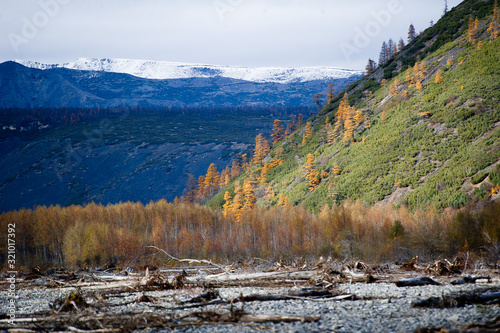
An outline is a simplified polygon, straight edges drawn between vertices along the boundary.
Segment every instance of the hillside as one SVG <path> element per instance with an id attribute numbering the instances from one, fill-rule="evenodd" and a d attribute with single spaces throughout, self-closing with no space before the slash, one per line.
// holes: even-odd
<path id="1" fill-rule="evenodd" d="M 500 183 L 498 166 L 500 155 L 500 40 L 491 38 L 488 28 L 492 21 L 493 1 L 478 1 L 468 0 L 447 13 L 440 21 L 417 37 L 400 53 L 372 73 L 349 87 L 347 91 L 348 101 L 342 104 L 343 93 L 336 97 L 316 116 L 308 120 L 314 131 L 308 138 L 303 127 L 272 147 L 269 157 L 254 165 L 210 201 L 211 206 L 222 207 L 226 190 L 234 197 L 235 182 L 242 183 L 247 176 L 256 184 L 257 203 L 262 206 L 283 204 L 285 198 L 292 205 L 303 204 L 317 213 L 325 204 L 331 206 L 349 199 L 353 201 L 359 200 L 368 205 L 404 205 L 413 210 L 433 206 L 440 210 L 449 207 L 459 207 L 488 198 L 494 186 Z M 469 28 L 469 20 L 478 18 L 478 27 Z M 439 70 L 442 81 L 436 79 Z M 276 161 L 270 170 L 268 163 Z M 263 176 L 263 166 L 268 172 Z"/>
<path id="2" fill-rule="evenodd" d="M 26 67 L 16 62 L 5 62 L 0 65 L 0 107 L 26 108 L 49 107 L 70 107 L 83 108 L 136 106 L 160 107 L 179 106 L 202 107 L 273 106 L 313 106 L 311 100 L 316 93 L 325 92 L 329 83 L 333 82 L 340 89 L 361 77 L 359 72 L 333 69 L 324 75 L 318 75 L 321 68 L 297 69 L 292 70 L 278 69 L 274 71 L 244 68 L 239 71 L 232 69 L 224 71 L 216 68 L 180 67 L 169 67 L 153 74 L 157 67 L 138 66 L 143 70 L 140 74 L 136 67 L 116 66 L 111 68 L 96 64 L 85 66 L 42 66 L 38 64 L 27 63 L 36 68 Z M 143 76 L 135 76 L 125 72 Z"/>

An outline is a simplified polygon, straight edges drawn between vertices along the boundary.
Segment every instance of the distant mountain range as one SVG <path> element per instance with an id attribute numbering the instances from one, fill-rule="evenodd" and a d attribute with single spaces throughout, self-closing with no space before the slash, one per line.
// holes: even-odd
<path id="1" fill-rule="evenodd" d="M 280 67 L 250 67 L 197 64 L 176 62 L 124 59 L 111 59 L 81 58 L 74 62 L 59 64 L 44 64 L 39 62 L 15 60 L 15 61 L 29 68 L 44 69 L 64 68 L 85 71 L 97 71 L 127 74 L 148 79 L 157 79 L 161 80 L 172 79 L 206 78 L 223 77 L 246 81 L 262 83 L 278 83 L 285 84 L 295 82 L 324 81 L 343 79 L 348 79 L 360 74 L 360 71 L 323 66 L 294 68 Z"/>
<path id="2" fill-rule="evenodd" d="M 329 83 L 334 82 L 337 89 L 342 89 L 348 84 L 360 78 L 362 72 L 331 67 L 314 67 L 292 68 L 264 67 L 257 68 L 229 66 L 222 66 L 124 59 L 92 59 L 82 58 L 73 63 L 57 64 L 42 64 L 37 62 L 11 61 L 0 64 L 0 107 L 103 107 L 126 106 L 285 106 L 312 105 L 312 97 L 319 92 L 325 93 Z"/>

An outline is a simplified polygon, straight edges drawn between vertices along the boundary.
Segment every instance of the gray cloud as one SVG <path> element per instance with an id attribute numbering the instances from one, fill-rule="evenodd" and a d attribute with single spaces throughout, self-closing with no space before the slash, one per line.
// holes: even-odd
<path id="1" fill-rule="evenodd" d="M 377 59 L 382 41 L 392 38 L 396 40 L 406 35 L 409 24 L 413 23 L 419 31 L 428 27 L 431 20 L 437 21 L 441 15 L 444 7 L 444 1 L 428 0 L 416 1 L 400 0 L 401 11 L 391 15 L 386 25 L 378 22 L 374 14 L 389 10 L 389 6 L 396 0 L 355 0 L 351 1 L 321 0 L 120 0 L 96 1 L 72 0 L 3 0 L 0 22 L 0 61 L 15 59 L 55 62 L 71 61 L 80 57 L 138 58 L 143 59 L 253 66 L 303 66 L 326 65 L 362 69 L 369 57 Z M 354 43 L 360 32 L 377 23 L 381 25 L 361 44 Z M 355 52 L 346 55 L 345 45 L 355 46 Z M 457 5 L 460 0 L 450 0 L 449 7 Z"/>

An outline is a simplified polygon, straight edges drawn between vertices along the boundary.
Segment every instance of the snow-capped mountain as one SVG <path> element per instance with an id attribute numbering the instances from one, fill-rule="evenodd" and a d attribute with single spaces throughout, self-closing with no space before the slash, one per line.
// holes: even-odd
<path id="1" fill-rule="evenodd" d="M 38 62 L 15 60 L 19 63 L 27 67 L 39 69 L 65 68 L 86 71 L 97 71 L 128 74 L 146 79 L 173 79 L 202 78 L 223 77 L 259 83 L 278 83 L 285 84 L 293 82 L 304 82 L 322 80 L 348 79 L 353 76 L 361 75 L 361 71 L 322 66 L 318 67 L 303 67 L 297 68 L 275 67 L 248 67 L 213 65 L 160 61 L 156 61 L 125 59 L 110 59 L 80 58 L 74 62 L 59 64 L 44 64 Z"/>

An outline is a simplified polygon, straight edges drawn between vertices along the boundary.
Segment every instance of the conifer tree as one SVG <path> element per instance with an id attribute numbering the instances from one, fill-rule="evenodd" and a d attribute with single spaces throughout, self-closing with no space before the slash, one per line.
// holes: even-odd
<path id="1" fill-rule="evenodd" d="M 411 43 L 416 37 L 416 32 L 415 28 L 413 24 L 410 24 L 408 34 L 408 39 L 407 37 L 408 43 Z"/>
<path id="2" fill-rule="evenodd" d="M 316 93 L 313 98 L 312 101 L 318 108 L 319 111 L 323 106 L 324 101 L 323 100 L 324 95 L 321 93 Z"/>
<path id="3" fill-rule="evenodd" d="M 284 138 L 284 129 L 281 120 L 277 119 L 274 120 L 273 128 L 273 132 L 271 136 L 273 139 L 273 143 L 271 144 L 275 145 L 282 141 Z"/>
<path id="4" fill-rule="evenodd" d="M 438 70 L 435 77 L 435 83 L 438 84 L 442 83 L 443 81 L 443 80 L 440 69 L 438 69 Z"/>
<path id="5" fill-rule="evenodd" d="M 335 84 L 333 82 L 328 85 L 327 93 L 326 97 L 327 103 L 330 103 L 335 97 Z"/>
<path id="6" fill-rule="evenodd" d="M 400 38 L 399 42 L 398 43 L 398 53 L 402 52 L 402 50 L 403 50 L 405 46 L 405 42 L 404 42 L 403 38 Z"/>
<path id="7" fill-rule="evenodd" d="M 395 44 L 393 40 L 391 39 L 390 38 L 387 44 L 386 55 L 386 61 L 387 61 L 395 54 L 394 50 Z"/>
<path id="8" fill-rule="evenodd" d="M 470 16 L 468 24 L 467 39 L 468 43 L 472 44 L 470 45 L 475 45 L 476 40 L 475 40 L 476 24 L 477 19 L 475 20 L 471 17 Z"/>
<path id="9" fill-rule="evenodd" d="M 243 192 L 245 197 L 245 200 L 243 208 L 246 210 L 250 210 L 254 208 L 255 207 L 256 199 L 254 191 L 254 186 L 252 181 L 249 177 L 244 180 L 243 188 Z"/>
<path id="10" fill-rule="evenodd" d="M 228 191 L 226 191 L 224 195 L 224 200 L 225 202 L 223 206 L 223 213 L 224 217 L 226 217 L 230 214 L 232 205 L 232 197 Z"/>
<path id="11" fill-rule="evenodd" d="M 375 60 L 369 59 L 366 68 L 365 66 L 365 71 L 366 75 L 369 75 L 373 73 L 376 69 L 376 62 L 374 61 Z"/>
<path id="12" fill-rule="evenodd" d="M 200 197 L 204 197 L 206 192 L 205 189 L 205 177 L 201 175 L 198 178 L 198 192 L 197 196 Z"/>
<path id="13" fill-rule="evenodd" d="M 318 187 L 319 183 L 319 174 L 316 170 L 316 165 L 314 159 L 314 155 L 308 153 L 307 158 L 305 165 L 306 175 L 306 179 L 308 182 L 310 192 L 311 191 Z"/>
<path id="14" fill-rule="evenodd" d="M 398 93 L 399 81 L 396 77 L 391 85 L 390 84 L 389 91 L 389 95 L 392 96 L 396 96 Z"/>
<path id="15" fill-rule="evenodd" d="M 298 128 L 302 126 L 304 122 L 304 118 L 303 114 L 299 114 L 298 118 L 298 122 L 297 127 Z"/>
<path id="16" fill-rule="evenodd" d="M 284 196 L 282 192 L 281 191 L 279 196 L 277 205 L 281 207 L 284 206 L 285 202 L 285 200 Z"/>
<path id="17" fill-rule="evenodd" d="M 380 66 L 384 65 L 387 61 L 387 49 L 388 51 L 387 43 L 384 41 L 382 45 L 380 54 L 379 59 L 379 66 Z"/>
<path id="18" fill-rule="evenodd" d="M 342 170 L 340 168 L 337 163 L 334 163 L 333 166 L 332 170 L 335 175 L 340 175 L 340 174 Z"/>
<path id="19" fill-rule="evenodd" d="M 231 207 L 231 211 L 234 215 L 237 222 L 240 222 L 242 217 L 243 199 L 244 201 L 243 192 L 239 182 L 238 181 L 235 185 L 235 195 L 232 202 Z"/>
<path id="20" fill-rule="evenodd" d="M 228 166 L 221 172 L 219 179 L 219 186 L 222 187 L 226 186 L 230 183 L 231 177 L 231 172 Z"/>
<path id="21" fill-rule="evenodd" d="M 233 160 L 231 166 L 231 178 L 235 178 L 241 173 L 241 169 L 239 164 L 237 160 Z"/>
<path id="22" fill-rule="evenodd" d="M 448 5 L 447 0 L 445 0 L 445 6 L 443 15 L 445 15 L 448 11 Z"/>
<path id="23" fill-rule="evenodd" d="M 297 117 L 296 115 L 292 115 L 290 120 L 286 128 L 285 135 L 286 137 L 290 135 L 292 133 L 298 128 Z"/>
<path id="24" fill-rule="evenodd" d="M 204 190 L 207 195 L 211 195 L 216 190 L 218 185 L 219 185 L 219 174 L 217 169 L 214 163 L 211 163 L 207 171 L 207 173 L 205 177 L 204 182 L 205 185 Z"/>
<path id="25" fill-rule="evenodd" d="M 304 129 L 303 139 L 302 144 L 305 145 L 308 138 L 312 137 L 313 136 L 312 127 L 310 122 L 307 122 Z"/>
<path id="26" fill-rule="evenodd" d="M 258 134 L 255 140 L 256 144 L 255 147 L 254 156 L 253 154 L 252 164 L 260 164 L 267 154 L 269 153 L 270 149 L 268 141 L 266 140 L 262 134 Z"/>

